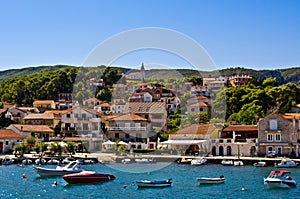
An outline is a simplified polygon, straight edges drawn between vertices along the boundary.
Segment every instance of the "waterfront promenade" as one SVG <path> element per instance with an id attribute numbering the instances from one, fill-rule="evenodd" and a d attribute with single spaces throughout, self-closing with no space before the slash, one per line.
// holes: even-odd
<path id="1" fill-rule="evenodd" d="M 193 159 L 198 156 L 175 155 L 165 154 L 156 155 L 158 154 L 144 154 L 140 153 L 132 155 L 117 155 L 114 153 L 110 153 L 97 152 L 93 153 L 77 153 L 72 156 L 76 159 L 92 159 L 96 160 L 101 163 L 120 163 L 122 159 L 133 159 L 131 160 L 145 158 L 154 160 L 157 162 L 175 162 L 179 159 Z M 268 158 L 266 157 L 247 157 L 227 156 L 208 156 L 206 158 L 208 163 L 215 164 L 221 164 L 221 161 L 225 159 L 228 160 L 235 160 L 239 159 L 243 161 L 245 165 L 252 165 L 259 161 L 265 161 L 268 166 L 272 166 L 276 163 L 280 162 L 283 157 Z M 35 154 L 24 154 L 24 158 L 36 159 L 40 157 Z M 5 157 L 9 158 L 18 159 L 13 155 L 0 155 L 0 159 L 4 159 Z M 294 161 L 300 165 L 300 159 L 291 159 Z M 62 157 L 67 157 L 67 155 L 63 155 Z M 52 157 L 45 157 L 50 159 L 54 157 Z"/>

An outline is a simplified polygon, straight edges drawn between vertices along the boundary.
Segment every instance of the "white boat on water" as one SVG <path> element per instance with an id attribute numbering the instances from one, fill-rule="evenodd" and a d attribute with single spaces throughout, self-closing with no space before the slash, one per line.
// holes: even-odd
<path id="1" fill-rule="evenodd" d="M 13 164 L 14 160 L 13 159 L 8 157 L 9 156 L 5 156 L 3 160 L 2 161 L 2 165 L 9 165 Z"/>
<path id="2" fill-rule="evenodd" d="M 72 161 L 74 162 L 71 162 L 65 166 L 64 167 L 58 166 L 55 167 L 57 168 L 48 168 L 33 166 L 33 169 L 41 176 L 60 176 L 68 174 L 77 173 L 84 171 L 79 167 L 79 163 L 76 161 Z"/>
<path id="3" fill-rule="evenodd" d="M 297 163 L 296 163 L 290 159 L 288 158 L 283 158 L 280 163 L 276 164 L 275 162 L 275 167 L 280 168 L 288 168 L 297 167 Z"/>
<path id="4" fill-rule="evenodd" d="M 221 163 L 222 165 L 227 166 L 233 166 L 234 164 L 235 163 L 231 160 L 222 160 Z"/>
<path id="5" fill-rule="evenodd" d="M 191 161 L 191 165 L 196 166 L 204 165 L 207 164 L 207 159 L 203 157 L 199 158 L 196 158 Z"/>
<path id="6" fill-rule="evenodd" d="M 131 163 L 131 159 L 127 158 L 121 160 L 122 164 L 126 164 Z"/>
<path id="7" fill-rule="evenodd" d="M 31 165 L 32 164 L 32 160 L 30 159 L 24 159 L 23 161 L 22 159 L 22 164 L 25 165 Z"/>
<path id="8" fill-rule="evenodd" d="M 140 188 L 155 187 L 167 187 L 171 186 L 172 182 L 172 178 L 165 180 L 139 180 L 135 181 L 136 185 Z"/>
<path id="9" fill-rule="evenodd" d="M 140 159 L 135 159 L 135 162 L 138 163 L 150 163 L 154 161 L 151 159 L 146 158 L 142 158 Z"/>
<path id="10" fill-rule="evenodd" d="M 287 188 L 296 187 L 297 184 L 295 180 L 292 179 L 292 177 L 290 177 L 291 172 L 286 170 L 272 170 L 267 178 L 264 178 L 264 184 L 265 188 Z"/>
<path id="11" fill-rule="evenodd" d="M 38 165 L 42 165 L 46 164 L 47 161 L 46 160 L 42 158 L 39 158 L 35 160 L 35 164 Z"/>
<path id="12" fill-rule="evenodd" d="M 197 182 L 198 181 L 200 185 L 207 184 L 220 184 L 225 182 L 225 180 L 224 176 L 220 176 L 219 178 L 211 178 L 203 177 L 197 178 Z"/>
<path id="13" fill-rule="evenodd" d="M 235 160 L 234 162 L 234 166 L 244 166 L 244 163 L 240 160 Z"/>
<path id="14" fill-rule="evenodd" d="M 253 164 L 253 166 L 258 167 L 265 167 L 266 166 L 266 162 L 260 161 L 258 162 Z"/>

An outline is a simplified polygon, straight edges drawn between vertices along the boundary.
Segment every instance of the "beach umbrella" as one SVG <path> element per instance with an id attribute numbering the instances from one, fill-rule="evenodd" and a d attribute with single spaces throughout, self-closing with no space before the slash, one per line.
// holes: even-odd
<path id="1" fill-rule="evenodd" d="M 128 145 L 126 142 L 122 141 L 121 141 L 117 144 L 122 145 L 128 146 L 126 145 Z"/>

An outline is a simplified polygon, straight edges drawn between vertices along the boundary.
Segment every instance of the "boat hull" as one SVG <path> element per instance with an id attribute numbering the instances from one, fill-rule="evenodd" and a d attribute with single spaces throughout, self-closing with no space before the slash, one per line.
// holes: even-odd
<path id="1" fill-rule="evenodd" d="M 171 180 L 155 181 L 141 180 L 139 181 L 135 181 L 136 185 L 140 188 L 148 188 L 163 187 L 170 187 L 172 185 L 172 181 Z"/>
<path id="2" fill-rule="evenodd" d="M 80 172 L 82 173 L 64 175 L 63 178 L 64 180 L 70 184 L 85 183 L 93 183 L 107 181 L 114 180 L 115 178 L 115 176 L 111 174 L 106 174 L 91 172 Z"/>
<path id="3" fill-rule="evenodd" d="M 203 184 L 220 184 L 225 182 L 225 178 L 197 178 L 197 182 L 198 181 L 200 185 Z"/>
<path id="4" fill-rule="evenodd" d="M 296 187 L 296 185 L 295 181 L 283 181 L 279 180 L 275 181 L 276 180 L 271 180 L 265 179 L 264 184 L 267 188 L 287 188 Z"/>

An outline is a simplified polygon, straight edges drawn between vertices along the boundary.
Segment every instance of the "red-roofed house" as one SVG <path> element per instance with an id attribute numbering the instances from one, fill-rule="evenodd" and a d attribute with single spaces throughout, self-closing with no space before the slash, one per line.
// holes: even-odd
<path id="1" fill-rule="evenodd" d="M 23 141 L 23 136 L 17 133 L 12 130 L 6 129 L 0 129 L 0 153 L 11 153 L 15 145 Z"/>
<path id="2" fill-rule="evenodd" d="M 294 157 L 299 157 L 299 148 L 298 150 L 299 142 L 299 134 L 300 130 L 299 115 L 297 118 L 297 114 L 277 114 L 273 113 L 260 120 L 258 123 L 259 128 L 258 133 L 258 141 L 259 139 L 258 148 L 258 155 L 267 155 L 271 151 L 275 151 L 277 155 L 282 155 Z"/>

